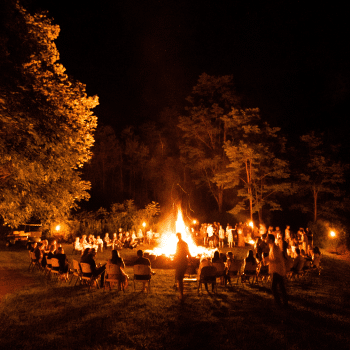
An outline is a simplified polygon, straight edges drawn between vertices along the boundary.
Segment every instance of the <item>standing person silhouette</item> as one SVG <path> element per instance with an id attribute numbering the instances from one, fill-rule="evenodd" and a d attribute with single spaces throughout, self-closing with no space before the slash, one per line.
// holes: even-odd
<path id="1" fill-rule="evenodd" d="M 284 280 L 286 273 L 285 262 L 282 251 L 280 249 L 275 243 L 275 236 L 272 234 L 268 234 L 268 242 L 270 250 L 268 257 L 264 257 L 263 261 L 265 265 L 269 265 L 269 272 L 272 277 L 272 284 L 271 288 L 276 303 L 279 307 L 281 305 L 280 296 L 278 292 L 278 286 L 279 286 L 282 296 L 284 307 L 288 307 L 288 298 L 285 286 Z"/>
<path id="2" fill-rule="evenodd" d="M 175 272 L 175 280 L 176 280 L 178 284 L 179 296 L 180 301 L 183 302 L 184 298 L 183 291 L 183 280 L 185 272 L 186 272 L 188 261 L 191 257 L 188 246 L 188 244 L 184 241 L 182 239 L 181 233 L 176 233 L 178 240 L 176 251 L 174 259 L 176 271 Z"/>

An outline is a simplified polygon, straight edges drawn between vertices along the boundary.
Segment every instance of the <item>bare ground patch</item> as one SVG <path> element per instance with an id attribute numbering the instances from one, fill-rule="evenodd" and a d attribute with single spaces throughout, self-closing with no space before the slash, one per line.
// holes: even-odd
<path id="1" fill-rule="evenodd" d="M 23 275 L 23 274 L 16 270 L 12 270 L 1 267 L 0 268 L 0 303 L 2 299 L 6 294 L 17 292 L 16 291 L 20 289 L 21 289 L 26 286 L 33 284 L 36 278 L 34 277 L 27 277 Z"/>

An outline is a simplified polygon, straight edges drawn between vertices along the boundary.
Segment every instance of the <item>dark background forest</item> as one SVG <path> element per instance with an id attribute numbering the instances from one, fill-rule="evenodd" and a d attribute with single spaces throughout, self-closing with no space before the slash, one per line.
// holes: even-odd
<path id="1" fill-rule="evenodd" d="M 112 204 L 132 199 L 140 209 L 152 201 L 159 202 L 163 215 L 180 202 L 188 216 L 204 221 L 236 222 L 251 218 L 276 226 L 291 225 L 294 229 L 322 219 L 330 225 L 346 226 L 348 189 L 347 180 L 349 174 L 348 105 L 350 97 L 349 51 L 347 41 L 349 30 L 345 10 L 337 3 L 313 5 L 290 1 L 224 1 L 219 3 L 211 1 L 120 1 L 89 4 L 84 2 L 25 0 L 22 4 L 32 13 L 44 10 L 60 28 L 59 36 L 55 40 L 62 64 L 66 67 L 69 78 L 84 82 L 88 95 L 99 95 L 99 105 L 94 109 L 98 120 L 91 160 L 82 167 L 82 179 L 91 182 L 90 199 L 79 203 L 81 210 L 94 211 L 102 207 L 109 210 Z"/>

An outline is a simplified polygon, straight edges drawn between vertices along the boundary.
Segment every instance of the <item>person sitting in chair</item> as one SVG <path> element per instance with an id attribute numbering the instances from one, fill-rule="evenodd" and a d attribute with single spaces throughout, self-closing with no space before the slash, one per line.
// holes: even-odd
<path id="1" fill-rule="evenodd" d="M 47 256 L 47 260 L 49 260 L 50 262 L 51 258 L 55 257 L 54 256 L 55 246 L 53 245 L 51 245 L 49 251 L 48 255 Z M 52 268 L 51 262 L 46 265 L 50 268 Z"/>
<path id="2" fill-rule="evenodd" d="M 104 239 L 104 243 L 106 250 L 108 247 L 112 247 L 113 243 L 111 239 L 110 238 L 108 233 L 106 233 Z"/>
<path id="3" fill-rule="evenodd" d="M 142 250 L 138 250 L 137 253 L 137 257 L 138 257 L 136 261 L 135 260 L 134 265 L 144 265 L 151 266 L 151 263 L 149 259 L 144 257 L 143 255 L 143 251 Z"/>
<path id="4" fill-rule="evenodd" d="M 219 264 L 219 268 L 218 266 L 215 266 L 219 269 L 218 272 L 219 274 L 220 268 L 220 264 L 224 270 L 225 271 L 222 271 L 223 274 L 219 276 L 221 281 L 221 284 L 224 285 L 226 280 L 226 273 L 225 268 L 224 261 L 222 257 L 220 257 L 220 255 L 219 251 L 216 250 L 212 259 L 212 264 L 216 263 Z M 225 257 L 226 259 L 226 256 Z M 213 287 L 214 289 L 214 286 Z"/>
<path id="5" fill-rule="evenodd" d="M 98 245 L 96 246 L 100 248 L 101 252 L 103 252 L 103 249 L 104 243 L 100 236 L 99 235 L 96 237 L 95 244 Z"/>
<path id="6" fill-rule="evenodd" d="M 120 271 L 120 274 L 116 275 L 110 274 L 109 273 L 108 278 L 118 278 L 121 284 L 123 285 L 122 288 L 124 291 L 128 286 L 128 279 L 129 279 L 128 275 L 124 272 L 125 264 L 123 260 L 120 256 L 118 251 L 116 250 L 112 250 L 112 255 L 111 259 L 108 260 L 107 265 L 113 264 L 118 266 Z"/>
<path id="7" fill-rule="evenodd" d="M 304 257 L 302 256 L 299 248 L 296 248 L 295 252 L 296 254 L 296 258 L 294 260 L 293 267 L 292 265 L 291 271 L 294 271 L 292 272 L 297 273 L 301 271 L 304 265 L 305 261 Z"/>
<path id="8" fill-rule="evenodd" d="M 210 258 L 205 256 L 202 256 L 198 270 L 198 280 L 200 279 L 202 268 L 208 266 L 212 266 L 212 263 Z M 206 291 L 210 291 L 208 289 L 208 285 L 206 282 L 204 283 Z M 212 290 L 214 290 L 214 284 L 212 284 Z"/>
<path id="9" fill-rule="evenodd" d="M 40 265 L 43 258 L 42 244 L 40 241 L 36 246 L 34 250 L 33 251 L 35 255 L 36 261 L 40 263 Z"/>
<path id="10" fill-rule="evenodd" d="M 134 263 L 134 265 L 145 265 L 150 267 L 151 268 L 151 263 L 149 259 L 144 257 L 143 255 L 143 251 L 142 250 L 138 250 L 137 253 L 137 257 L 138 257 Z M 141 280 L 144 279 L 145 281 L 144 283 L 143 281 L 143 291 L 146 291 L 146 284 L 146 280 L 149 280 L 151 276 L 155 274 L 151 269 L 150 272 L 151 270 L 151 275 L 147 276 L 147 275 L 137 277 Z"/>
<path id="11" fill-rule="evenodd" d="M 104 281 L 104 277 L 106 266 L 106 264 L 103 265 L 99 267 L 96 266 L 95 258 L 96 254 L 96 252 L 95 248 L 91 248 L 88 254 L 85 254 L 85 250 L 81 258 L 80 262 L 89 264 L 92 272 L 92 275 L 95 277 L 101 276 L 101 287 L 103 287 Z M 85 275 L 87 274 L 82 274 Z M 90 276 L 85 276 L 88 277 Z"/>
<path id="12" fill-rule="evenodd" d="M 69 269 L 68 260 L 64 251 L 63 247 L 58 247 L 56 254 L 55 254 L 51 257 L 54 258 L 58 260 L 59 262 L 59 266 L 58 270 L 62 275 L 62 276 L 67 282 L 68 278 L 68 273 Z"/>

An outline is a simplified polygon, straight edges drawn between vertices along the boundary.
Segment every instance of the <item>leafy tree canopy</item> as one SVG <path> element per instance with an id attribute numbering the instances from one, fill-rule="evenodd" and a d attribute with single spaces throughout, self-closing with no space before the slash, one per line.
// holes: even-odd
<path id="1" fill-rule="evenodd" d="M 183 141 L 180 147 L 183 161 L 188 167 L 194 177 L 196 185 L 207 187 L 215 199 L 218 205 L 219 211 L 222 211 L 225 183 L 218 178 L 225 171 L 228 161 L 224 151 L 223 146 L 229 135 L 232 130 L 229 127 L 227 115 L 233 107 L 238 107 L 239 101 L 234 89 L 232 76 L 222 76 L 220 77 L 210 76 L 204 73 L 199 78 L 197 85 L 193 89 L 191 94 L 187 99 L 190 104 L 187 115 L 180 117 L 178 125 L 182 132 Z"/>
<path id="2" fill-rule="evenodd" d="M 236 214 L 247 209 L 246 203 L 249 204 L 250 219 L 253 220 L 253 213 L 259 212 L 259 221 L 262 222 L 262 209 L 266 204 L 272 210 L 281 210 L 281 206 L 276 199 L 278 194 L 290 192 L 291 187 L 290 183 L 285 180 L 289 178 L 289 169 L 288 162 L 280 157 L 284 150 L 285 139 L 278 135 L 280 128 L 272 128 L 266 123 L 260 123 L 259 109 L 247 109 L 245 110 L 234 110 L 229 114 L 231 124 L 237 129 L 239 137 L 227 141 L 224 147 L 230 162 L 227 168 L 227 177 L 237 179 L 234 187 L 237 191 L 238 197 L 242 198 L 229 213 Z"/>
<path id="3" fill-rule="evenodd" d="M 292 206 L 304 212 L 312 213 L 314 223 L 320 218 L 327 219 L 334 219 L 338 217 L 339 210 L 345 210 L 343 194 L 346 194 L 341 185 L 345 182 L 345 173 L 349 166 L 338 160 L 338 147 L 327 145 L 323 133 L 318 135 L 314 132 L 299 137 L 302 143 L 298 176 L 299 180 L 296 185 L 299 196 L 299 203 Z"/>
<path id="4" fill-rule="evenodd" d="M 98 104 L 98 97 L 88 97 L 83 84 L 68 77 L 63 66 L 58 62 L 59 54 L 54 42 L 59 33 L 59 26 L 53 25 L 45 13 L 30 14 L 17 2 L 6 0 L 2 4 L 2 18 L 0 26 L 0 177 L 0 214 L 6 223 L 15 226 L 34 217 L 45 222 L 52 219 L 64 216 L 75 206 L 77 201 L 89 198 L 88 190 L 90 186 L 89 182 L 82 181 L 77 169 L 90 159 L 91 155 L 90 149 L 94 141 L 93 133 L 97 124 L 97 119 L 91 110 Z"/>

